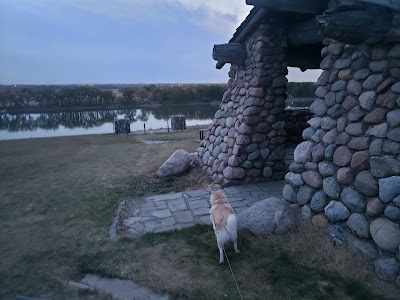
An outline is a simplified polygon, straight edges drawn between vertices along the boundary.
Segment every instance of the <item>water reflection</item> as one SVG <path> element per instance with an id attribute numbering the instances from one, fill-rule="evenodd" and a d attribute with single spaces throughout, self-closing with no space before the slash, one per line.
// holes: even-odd
<path id="1" fill-rule="evenodd" d="M 178 114 L 182 114 L 186 116 L 186 122 L 188 126 L 209 124 L 218 108 L 218 104 L 199 104 L 197 105 L 165 105 L 154 107 L 135 109 L 111 110 L 85 111 L 74 111 L 64 112 L 42 113 L 6 114 L 0 114 L 0 140 L 13 139 L 57 136 L 113 133 L 113 122 L 115 118 L 122 117 L 128 117 L 131 121 L 131 131 L 143 130 L 143 125 L 146 124 L 146 129 L 152 129 L 167 128 L 167 123 L 171 115 Z M 286 104 L 289 106 L 308 106 L 312 103 L 312 99 L 300 99 L 292 98 L 287 100 Z"/>
<path id="2" fill-rule="evenodd" d="M 147 129 L 153 129 L 166 128 L 171 115 L 176 114 L 185 114 L 188 126 L 206 124 L 210 123 L 213 116 L 219 105 L 203 104 L 205 105 L 174 105 L 135 109 L 92 111 L 82 111 L 43 113 L 6 114 L 0 115 L 0 139 L 7 139 L 69 135 L 113 133 L 113 119 L 120 117 L 128 117 L 131 121 L 131 130 L 142 130 L 145 123 Z"/>

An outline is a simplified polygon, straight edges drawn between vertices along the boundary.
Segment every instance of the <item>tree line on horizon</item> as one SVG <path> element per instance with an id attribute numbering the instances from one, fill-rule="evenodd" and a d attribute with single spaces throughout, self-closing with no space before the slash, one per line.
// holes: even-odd
<path id="1" fill-rule="evenodd" d="M 161 103 L 162 104 L 179 104 L 202 103 L 208 103 L 221 100 L 226 88 L 226 84 L 203 84 L 199 85 L 179 85 L 169 86 L 147 85 L 140 87 L 131 87 L 121 88 L 117 90 L 105 89 L 89 86 L 40 86 L 26 87 L 4 86 L 0 89 L 0 109 L 30 110 L 32 107 L 45 108 L 93 107 L 103 107 L 124 106 Z M 317 84 L 312 82 L 289 82 L 287 88 L 288 95 L 292 97 L 304 98 L 313 97 Z"/>

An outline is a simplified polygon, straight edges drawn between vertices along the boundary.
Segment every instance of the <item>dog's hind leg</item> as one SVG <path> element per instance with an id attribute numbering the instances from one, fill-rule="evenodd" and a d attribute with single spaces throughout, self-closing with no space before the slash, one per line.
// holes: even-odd
<path id="1" fill-rule="evenodd" d="M 235 234 L 232 236 L 232 240 L 234 244 L 234 249 L 235 253 L 240 253 L 240 252 L 237 246 L 237 234 Z"/>
<path id="2" fill-rule="evenodd" d="M 219 263 L 222 264 L 224 263 L 223 246 L 221 246 L 218 242 L 219 254 L 220 254 Z"/>

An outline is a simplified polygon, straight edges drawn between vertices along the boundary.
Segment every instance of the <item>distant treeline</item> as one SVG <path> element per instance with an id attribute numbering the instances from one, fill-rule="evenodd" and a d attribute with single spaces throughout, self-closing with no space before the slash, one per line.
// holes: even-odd
<path id="1" fill-rule="evenodd" d="M 287 92 L 291 97 L 300 98 L 310 98 L 315 97 L 315 92 L 318 86 L 317 83 L 313 82 L 289 82 L 287 85 Z"/>
<path id="2" fill-rule="evenodd" d="M 151 85 L 113 89 L 107 89 L 90 86 L 30 86 L 32 87 L 1 86 L 0 91 L 0 107 L 8 109 L 24 109 L 28 110 L 33 107 L 42 108 L 48 108 L 89 107 L 101 107 L 124 106 L 143 104 L 152 104 L 156 103 L 165 104 L 173 104 L 207 103 L 221 100 L 224 92 L 226 91 L 226 85 L 222 84 L 208 84 L 200 85 L 198 84 L 194 85 L 175 85 L 171 86 Z M 308 82 L 296 83 L 292 82 L 288 84 L 288 94 L 294 97 L 313 97 L 316 87 L 316 83 Z"/>

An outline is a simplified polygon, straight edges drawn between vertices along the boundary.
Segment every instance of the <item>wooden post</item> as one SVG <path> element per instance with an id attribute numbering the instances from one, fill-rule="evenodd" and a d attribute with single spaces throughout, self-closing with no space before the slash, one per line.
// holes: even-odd
<path id="1" fill-rule="evenodd" d="M 146 126 L 144 122 L 144 134 L 146 134 Z"/>

